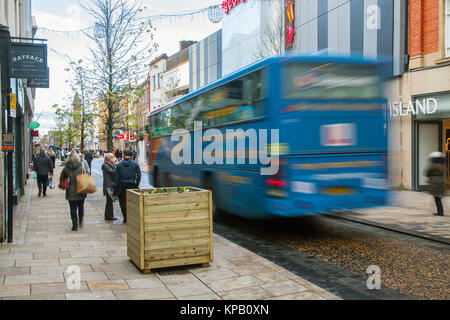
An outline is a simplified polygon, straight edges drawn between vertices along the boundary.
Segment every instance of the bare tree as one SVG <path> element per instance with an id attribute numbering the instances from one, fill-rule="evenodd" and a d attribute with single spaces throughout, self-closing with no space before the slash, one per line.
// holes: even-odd
<path id="1" fill-rule="evenodd" d="M 75 95 L 74 102 L 73 115 L 75 120 L 75 124 L 79 127 L 80 141 L 80 148 L 82 151 L 85 147 L 85 140 L 88 136 L 87 132 L 91 131 L 94 125 L 92 100 L 91 100 L 93 92 L 89 87 L 87 80 L 87 75 L 88 71 L 82 64 L 84 60 L 78 60 L 78 62 L 71 62 L 70 67 L 65 69 L 65 71 L 73 73 L 73 78 L 71 82 L 71 87 Z"/>
<path id="2" fill-rule="evenodd" d="M 268 23 L 266 28 L 264 31 L 265 36 L 261 39 L 257 39 L 257 46 L 253 54 L 253 58 L 256 60 L 260 60 L 269 56 L 282 54 L 285 50 L 285 15 L 284 8 L 278 1 L 270 0 L 264 0 L 272 6 L 276 6 L 274 7 L 272 19 Z"/>
<path id="3" fill-rule="evenodd" d="M 170 102 L 176 98 L 180 95 L 180 87 L 179 85 L 181 81 L 181 79 L 176 75 L 177 76 L 172 76 L 168 79 L 163 91 L 161 99 L 164 105 L 165 104 Z"/>
<path id="4" fill-rule="evenodd" d="M 149 63 L 157 48 L 153 40 L 154 29 L 148 19 L 142 17 L 143 10 L 141 1 L 135 0 L 90 0 L 88 6 L 81 5 L 95 21 L 95 26 L 90 32 L 86 32 L 86 36 L 93 41 L 94 47 L 90 49 L 91 53 L 89 79 L 92 88 L 97 95 L 104 103 L 106 110 L 101 116 L 107 130 L 107 144 L 110 151 L 113 147 L 113 132 L 121 127 L 123 113 L 120 102 L 123 88 L 129 83 L 138 82 L 146 76 L 150 67 Z"/>

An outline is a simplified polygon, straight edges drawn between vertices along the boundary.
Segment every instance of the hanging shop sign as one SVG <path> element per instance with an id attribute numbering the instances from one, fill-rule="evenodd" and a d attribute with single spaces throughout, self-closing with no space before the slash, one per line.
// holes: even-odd
<path id="1" fill-rule="evenodd" d="M 12 133 L 2 134 L 2 150 L 5 151 L 14 151 L 14 134 Z"/>
<path id="2" fill-rule="evenodd" d="M 16 112 L 17 99 L 16 95 L 12 93 L 10 95 L 10 116 L 14 118 L 16 118 L 17 110 Z"/>
<path id="3" fill-rule="evenodd" d="M 427 98 L 421 100 L 417 99 L 414 101 L 409 101 L 409 103 L 393 102 L 389 104 L 389 112 L 391 117 L 399 117 L 403 116 L 424 114 L 424 115 L 437 113 L 438 107 L 438 103 L 437 99 L 431 98 Z"/>
<path id="4" fill-rule="evenodd" d="M 286 0 L 285 3 L 285 49 L 288 50 L 292 50 L 295 42 L 295 0 Z"/>
<path id="5" fill-rule="evenodd" d="M 47 70 L 47 78 L 39 79 L 27 79 L 27 87 L 30 88 L 49 88 L 49 70 Z"/>
<path id="6" fill-rule="evenodd" d="M 30 125 L 30 129 L 36 129 L 40 127 L 40 124 L 36 122 L 31 122 Z"/>
<path id="7" fill-rule="evenodd" d="M 225 11 L 225 14 L 229 14 L 230 10 L 241 3 L 245 3 L 247 1 L 245 0 L 226 0 L 222 2 L 222 7 Z"/>
<path id="8" fill-rule="evenodd" d="M 47 53 L 47 44 L 16 43 L 10 43 L 10 77 L 13 78 L 42 79 L 48 79 Z"/>

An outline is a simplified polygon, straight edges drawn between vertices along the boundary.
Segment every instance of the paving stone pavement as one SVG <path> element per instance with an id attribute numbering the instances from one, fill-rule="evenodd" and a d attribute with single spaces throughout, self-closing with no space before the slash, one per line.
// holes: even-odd
<path id="1" fill-rule="evenodd" d="M 103 216 L 105 201 L 100 189 L 96 194 L 89 195 L 85 205 L 85 227 L 76 232 L 71 231 L 70 209 L 62 191 L 58 189 L 48 190 L 48 198 L 38 198 L 36 182 L 32 179 L 27 182 L 26 195 L 20 200 L 15 212 L 14 229 L 14 244 L 4 243 L 0 245 L 0 299 L 7 300 L 120 300 L 146 299 L 167 300 L 211 300 L 232 299 L 247 300 L 270 299 L 297 300 L 340 300 L 340 298 L 273 263 L 214 233 L 214 262 L 208 267 L 193 266 L 158 270 L 154 273 L 147 275 L 142 274 L 130 261 L 126 253 L 126 226 L 121 221 L 120 209 L 115 205 L 115 215 L 120 219 L 112 223 L 104 221 Z M 81 273 L 81 283 L 77 289 L 69 290 L 71 274 L 67 271 L 69 266 L 79 266 Z M 62 168 L 58 161 L 55 177 L 59 177 Z"/>
<path id="2" fill-rule="evenodd" d="M 342 216 L 359 221 L 376 224 L 385 228 L 408 232 L 428 238 L 433 238 L 450 244 L 450 197 L 443 198 L 443 203 L 445 216 L 441 217 L 431 215 L 437 210 L 432 196 L 425 192 L 397 191 L 391 193 L 389 201 L 389 206 L 386 207 L 372 208 L 357 210 L 343 214 Z"/>

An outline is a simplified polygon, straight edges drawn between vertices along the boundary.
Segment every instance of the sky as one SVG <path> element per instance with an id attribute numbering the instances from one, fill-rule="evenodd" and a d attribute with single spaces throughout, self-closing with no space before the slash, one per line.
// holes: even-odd
<path id="1" fill-rule="evenodd" d="M 69 66 L 69 59 L 75 61 L 90 56 L 88 47 L 90 43 L 80 32 L 71 32 L 91 26 L 92 22 L 89 16 L 79 4 L 89 4 L 89 0 L 32 0 L 32 10 L 39 28 L 36 37 L 48 39 L 48 62 L 50 70 L 50 89 L 37 89 L 35 104 L 35 117 L 41 125 L 39 134 L 44 134 L 55 127 L 54 115 L 52 104 L 67 105 L 71 102 L 68 98 L 72 94 L 69 83 L 65 82 L 70 79 L 70 73 L 63 70 Z M 199 41 L 223 27 L 221 23 L 215 24 L 209 21 L 206 15 L 196 15 L 193 19 L 189 17 L 181 19 L 168 19 L 152 23 L 156 29 L 154 40 L 159 46 L 157 55 L 164 53 L 171 55 L 177 52 L 179 47 L 179 40 L 192 40 Z M 142 0 L 143 6 L 147 7 L 144 16 L 154 16 L 164 14 L 175 14 L 220 4 L 222 0 Z"/>

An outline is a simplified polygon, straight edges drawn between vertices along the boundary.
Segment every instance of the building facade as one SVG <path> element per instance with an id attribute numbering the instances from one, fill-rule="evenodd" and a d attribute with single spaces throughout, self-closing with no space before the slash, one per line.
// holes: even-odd
<path id="1" fill-rule="evenodd" d="M 192 92 L 221 78 L 222 76 L 222 30 L 218 30 L 218 31 L 204 39 L 192 45 L 189 49 L 189 92 Z"/>
<path id="2" fill-rule="evenodd" d="M 149 79 L 150 77 L 150 107 L 151 111 L 152 111 L 163 105 L 162 97 L 164 95 L 162 83 L 162 76 L 166 69 L 167 63 L 167 54 L 162 54 L 153 61 L 150 66 Z"/>
<path id="3" fill-rule="evenodd" d="M 391 81 L 388 88 L 390 124 L 391 164 L 391 179 L 393 185 L 413 190 L 424 190 L 426 183 L 424 171 L 428 164 L 428 157 L 431 152 L 438 151 L 444 152 L 449 160 L 448 142 L 450 138 L 450 0 L 409 0 L 408 43 L 409 64 L 408 71 L 403 76 Z M 449 175 L 449 163 L 447 163 L 447 178 Z"/>
<path id="4" fill-rule="evenodd" d="M 0 49 L 2 55 L 1 82 L 0 86 L 4 89 L 8 86 L 16 98 L 16 112 L 11 114 L 11 130 L 14 134 L 15 147 L 12 164 L 13 169 L 12 174 L 13 179 L 12 192 L 13 203 L 17 203 L 17 198 L 25 194 L 24 192 L 28 174 L 29 164 L 32 160 L 32 156 L 33 148 L 30 133 L 30 123 L 33 118 L 35 93 L 35 89 L 26 88 L 26 79 L 10 79 L 8 72 L 5 68 L 9 63 L 7 55 L 7 46 Z M 31 0 L 5 0 L 0 2 L 0 26 L 3 36 L 9 32 L 9 37 L 33 38 L 37 28 L 32 17 Z M 7 232 L 8 204 L 7 206 L 8 194 L 7 178 L 8 166 L 6 153 L 1 152 L 0 159 L 0 242 L 5 240 Z M 2 120 L 1 133 L 6 133 L 9 128 L 6 113 L 8 96 L 2 89 L 2 112 L 0 117 Z M 14 39 L 13 42 L 21 42 L 26 40 L 18 39 Z"/>

